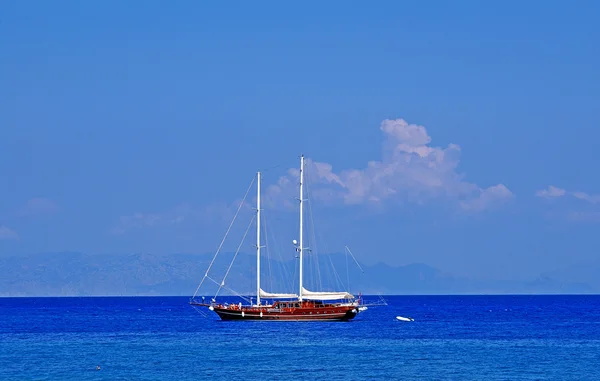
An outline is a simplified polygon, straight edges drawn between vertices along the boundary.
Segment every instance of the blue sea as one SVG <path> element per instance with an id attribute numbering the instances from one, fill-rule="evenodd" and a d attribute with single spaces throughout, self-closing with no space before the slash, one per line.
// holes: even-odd
<path id="1" fill-rule="evenodd" d="M 600 296 L 387 296 L 388 306 L 371 307 L 351 322 L 224 322 L 211 312 L 204 316 L 188 305 L 188 297 L 11 298 L 0 298 L 0 380 L 230 380 L 237 379 L 266 380 L 302 379 L 345 380 L 600 380 Z M 412 322 L 397 321 L 397 315 L 414 318 Z"/>

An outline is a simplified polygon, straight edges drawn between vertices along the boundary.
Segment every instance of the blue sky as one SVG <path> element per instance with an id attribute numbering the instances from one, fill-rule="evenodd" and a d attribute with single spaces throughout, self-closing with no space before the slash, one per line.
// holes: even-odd
<path id="1" fill-rule="evenodd" d="M 600 35 L 598 2 L 512 1 L 494 4 L 483 2 L 379 2 L 374 5 L 343 2 L 283 4 L 277 2 L 212 4 L 197 2 L 11 2 L 0 4 L 0 256 L 68 250 L 92 253 L 171 252 L 207 253 L 216 250 L 234 209 L 257 169 L 265 169 L 265 188 L 294 178 L 287 170 L 297 167 L 300 152 L 311 159 L 315 175 L 315 220 L 332 252 L 349 245 L 360 261 L 399 264 L 423 262 L 454 273 L 482 277 L 532 277 L 542 272 L 584 264 L 599 266 L 600 181 L 596 173 L 600 165 L 596 147 L 600 138 Z M 275 220 L 280 221 L 282 242 L 295 238 L 296 214 L 280 207 L 297 195 L 285 186 L 273 200 Z"/>

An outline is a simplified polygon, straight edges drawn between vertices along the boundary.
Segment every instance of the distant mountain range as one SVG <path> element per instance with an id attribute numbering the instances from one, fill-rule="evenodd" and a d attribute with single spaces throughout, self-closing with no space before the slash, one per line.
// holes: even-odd
<path id="1" fill-rule="evenodd" d="M 211 260 L 213 255 L 173 254 L 167 255 L 132 254 L 114 255 L 90 255 L 79 253 L 46 253 L 37 255 L 0 258 L 0 296 L 98 296 L 159 295 L 190 296 L 194 294 Z M 318 255 L 318 261 L 307 259 L 305 266 L 305 286 L 310 289 L 333 290 L 343 288 L 355 293 L 372 294 L 480 294 L 598 293 L 598 286 L 593 284 L 563 281 L 555 277 L 544 276 L 528 281 L 500 280 L 477 280 L 453 276 L 425 264 L 413 264 L 395 267 L 380 263 L 372 266 L 358 265 L 350 258 L 342 254 Z M 264 260 L 261 273 L 263 289 L 270 292 L 295 292 L 298 286 L 295 280 L 296 260 Z M 256 259 L 253 255 L 239 254 L 230 270 L 221 294 L 231 294 L 230 289 L 246 295 L 255 293 L 255 271 Z M 219 256 L 225 259 L 214 263 L 209 274 L 198 294 L 213 296 L 227 269 L 233 254 L 225 253 Z"/>

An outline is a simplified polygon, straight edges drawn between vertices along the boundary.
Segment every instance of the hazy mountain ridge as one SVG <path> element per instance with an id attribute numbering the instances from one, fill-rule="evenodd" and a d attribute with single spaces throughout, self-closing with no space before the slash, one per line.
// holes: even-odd
<path id="1" fill-rule="evenodd" d="M 0 258 L 0 296 L 91 296 L 130 295 L 174 295 L 189 296 L 193 295 L 211 260 L 211 255 L 174 254 L 168 255 L 132 254 L 117 255 L 70 253 L 47 253 L 20 257 Z M 306 288 L 334 289 L 344 287 L 355 293 L 372 294 L 509 294 L 556 293 L 596 293 L 599 289 L 584 282 L 565 282 L 549 276 L 541 276 L 530 281 L 492 280 L 478 280 L 453 276 L 430 266 L 418 263 L 395 267 L 380 263 L 370 266 L 361 265 L 363 272 L 350 260 L 342 254 L 318 255 L 319 268 L 336 268 L 327 275 L 327 270 L 315 271 L 314 257 L 305 262 L 306 279 L 312 276 L 322 281 L 305 281 Z M 254 255 L 240 254 L 231 268 L 226 285 L 240 293 L 255 294 L 255 259 Z M 297 284 L 293 281 L 271 283 L 265 272 L 269 269 L 281 268 L 280 274 L 287 272 L 288 278 L 294 278 L 295 259 L 284 262 L 263 262 L 263 288 L 272 292 L 287 292 L 296 290 Z M 229 264 L 233 254 L 223 253 L 224 260 L 215 262 L 210 273 L 215 282 L 220 282 Z M 214 282 L 206 281 L 199 294 L 212 295 L 216 289 Z M 221 294 L 229 294 L 226 289 Z"/>

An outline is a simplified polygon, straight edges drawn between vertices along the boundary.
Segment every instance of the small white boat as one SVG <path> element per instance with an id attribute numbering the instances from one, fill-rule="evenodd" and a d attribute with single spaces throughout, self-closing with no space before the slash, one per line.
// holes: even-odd
<path id="1" fill-rule="evenodd" d="M 396 316 L 396 319 L 402 321 L 411 322 L 415 320 L 413 318 L 398 316 Z"/>

